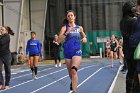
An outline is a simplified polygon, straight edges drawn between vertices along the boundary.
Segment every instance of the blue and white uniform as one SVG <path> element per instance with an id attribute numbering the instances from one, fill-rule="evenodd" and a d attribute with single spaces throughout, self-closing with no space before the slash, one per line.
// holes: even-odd
<path id="1" fill-rule="evenodd" d="M 82 53 L 80 39 L 80 26 L 76 25 L 72 31 L 67 35 L 63 46 L 64 48 L 64 57 L 67 59 L 72 59 L 73 56 L 82 56 Z M 70 27 L 67 23 L 66 28 L 66 30 L 65 34 L 67 31 Z"/>
<path id="2" fill-rule="evenodd" d="M 40 41 L 35 39 L 36 40 L 29 39 L 31 40 L 28 40 L 26 48 L 26 56 L 29 52 L 29 56 L 39 56 L 39 53 L 42 58 L 42 53 L 41 48 Z"/>

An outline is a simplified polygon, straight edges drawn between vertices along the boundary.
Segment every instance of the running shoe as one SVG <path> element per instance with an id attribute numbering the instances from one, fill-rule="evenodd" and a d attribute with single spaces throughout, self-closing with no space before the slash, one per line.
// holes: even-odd
<path id="1" fill-rule="evenodd" d="M 35 79 L 35 72 L 32 72 L 32 78 Z"/>
<path id="2" fill-rule="evenodd" d="M 111 67 L 112 68 L 115 66 L 112 64 Z"/>
<path id="3" fill-rule="evenodd" d="M 59 63 L 59 67 L 61 67 L 61 63 Z"/>
<path id="4" fill-rule="evenodd" d="M 37 79 L 37 75 L 35 75 L 34 79 L 36 80 Z"/>
<path id="5" fill-rule="evenodd" d="M 127 74 L 127 70 L 121 70 L 122 74 Z"/>
<path id="6" fill-rule="evenodd" d="M 55 65 L 56 69 L 58 67 L 56 63 Z"/>

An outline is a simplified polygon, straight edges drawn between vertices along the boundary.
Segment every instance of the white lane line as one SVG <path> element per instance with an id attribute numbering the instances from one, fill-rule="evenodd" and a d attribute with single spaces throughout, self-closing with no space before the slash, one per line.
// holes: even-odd
<path id="1" fill-rule="evenodd" d="M 16 78 L 20 78 L 33 74 L 31 73 L 23 75 L 17 77 L 11 78 L 11 80 L 18 79 Z M 52 69 L 54 68 L 47 68 L 49 69 L 44 69 L 40 71 L 38 71 L 38 73 Z"/>
<path id="2" fill-rule="evenodd" d="M 108 93 L 112 93 L 116 82 L 121 69 L 123 66 L 122 64 L 119 68 L 117 73 L 112 83 L 110 88 L 109 89 Z"/>
<path id="3" fill-rule="evenodd" d="M 9 90 L 14 88 L 25 84 L 31 82 L 35 80 L 30 80 L 25 82 L 24 82 L 11 87 L 7 90 Z M 40 77 L 37 78 L 39 79 L 45 77 L 49 75 L 56 74 L 54 73 L 60 72 L 66 69 L 66 68 L 60 70 L 47 74 Z M 0 92 L 6 91 L 6 89 L 2 90 L 0 90 Z M 100 64 L 98 64 L 93 65 L 96 66 Z M 83 64 L 82 66 L 84 66 Z M 79 69 L 79 71 L 80 71 L 80 70 Z"/>
<path id="4" fill-rule="evenodd" d="M 16 74 L 26 72 L 31 70 L 29 69 L 12 69 L 11 71 L 12 73 L 10 74 Z"/>
<path id="5" fill-rule="evenodd" d="M 11 69 L 11 74 L 14 75 L 12 74 L 17 74 L 30 71 L 29 67 L 23 67 L 25 68 L 21 68 Z M 46 65 L 40 66 L 41 65 L 38 66 L 39 68 L 50 67 L 50 65 Z M 4 72 L 4 71 L 3 70 L 3 72 Z"/>
<path id="6" fill-rule="evenodd" d="M 30 71 L 29 67 L 27 65 L 26 67 L 20 68 L 19 67 L 15 69 L 11 69 L 11 75 L 15 75 L 21 73 Z M 54 65 L 49 64 L 47 65 L 39 65 L 38 64 L 39 68 L 49 67 Z M 5 71 L 2 71 L 4 78 L 5 76 Z"/>
<path id="7" fill-rule="evenodd" d="M 31 92 L 29 93 L 34 93 L 39 91 L 55 83 L 60 81 L 65 78 L 69 76 L 67 75 L 57 80 L 46 85 L 38 89 Z"/>
<path id="8" fill-rule="evenodd" d="M 92 77 L 96 74 L 101 70 L 105 68 L 111 66 L 109 65 L 102 67 L 95 72 L 87 78 L 77 86 L 77 88 L 81 86 L 82 85 Z"/>
<path id="9" fill-rule="evenodd" d="M 60 81 L 65 78 L 69 77 L 69 75 L 65 75 L 67 76 L 62 76 L 64 77 L 60 78 L 57 80 L 46 85 L 38 89 L 31 92 L 29 93 L 34 93 L 39 91 L 55 83 Z M 91 67 L 96 66 L 98 65 L 92 65 L 90 66 L 84 67 L 78 70 L 78 72 Z"/>
<path id="10" fill-rule="evenodd" d="M 19 68 L 20 66 L 18 68 L 12 69 L 11 70 L 11 75 L 15 75 L 21 73 L 30 71 L 29 67 L 27 66 L 23 68 Z M 54 65 L 50 64 L 46 65 L 40 64 L 42 65 L 38 65 L 40 69 L 41 68 L 53 66 Z M 5 76 L 5 71 L 2 71 L 4 78 Z M 81 66 L 84 65 L 83 62 Z M 18 65 L 17 64 L 17 66 L 18 66 Z"/>
<path id="11" fill-rule="evenodd" d="M 40 77 L 37 78 L 40 79 L 49 75 L 50 75 L 60 72 L 64 70 L 66 70 L 66 68 L 60 70 L 47 74 Z M 33 81 L 35 80 L 30 80 L 25 82 L 24 82 L 11 87 L 8 89 L 9 90 L 22 85 Z M 6 91 L 7 89 L 3 89 L 5 90 L 1 90 L 0 92 Z"/>
<path id="12" fill-rule="evenodd" d="M 82 82 L 76 87 L 78 88 L 82 85 L 92 77 L 96 74 L 101 70 L 105 68 L 111 66 L 109 65 L 102 67 L 92 74 Z M 67 92 L 70 93 L 72 93 L 72 91 Z"/>
<path id="13" fill-rule="evenodd" d="M 32 74 L 33 73 L 28 73 L 30 74 L 27 74 L 16 77 L 11 78 L 10 80 L 14 80 L 15 79 L 24 77 Z M 38 73 L 46 71 L 54 68 L 53 66 L 52 68 L 44 69 L 40 71 L 38 71 Z M 83 66 L 82 64 L 81 66 Z"/>

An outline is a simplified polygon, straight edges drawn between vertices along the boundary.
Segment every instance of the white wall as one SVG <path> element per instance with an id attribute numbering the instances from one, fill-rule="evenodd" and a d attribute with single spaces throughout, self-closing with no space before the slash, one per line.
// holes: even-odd
<path id="1" fill-rule="evenodd" d="M 45 22 L 46 18 L 47 4 L 47 0 L 30 0 L 30 2 L 29 4 L 29 0 L 24 0 L 23 9 L 22 21 L 21 28 L 22 30 L 20 31 L 19 46 L 22 46 L 23 48 L 23 52 L 25 53 L 26 48 L 27 40 L 30 39 L 30 33 L 31 31 L 35 31 L 37 33 L 37 37 L 42 43 L 43 45 L 44 36 Z"/>
<path id="2" fill-rule="evenodd" d="M 31 0 L 31 30 L 36 32 L 37 34 L 37 38 L 42 41 L 44 40 L 44 34 L 46 17 L 47 5 L 47 1 L 49 0 Z"/>
<path id="3" fill-rule="evenodd" d="M 36 32 L 38 40 L 39 39 L 42 43 L 44 47 L 43 40 L 44 42 L 44 36 L 45 26 L 46 16 L 47 8 L 47 4 L 48 0 L 31 0 L 31 30 Z M 44 52 L 43 50 L 43 56 L 45 56 Z M 42 49 L 44 50 L 44 48 Z"/>
<path id="4" fill-rule="evenodd" d="M 11 52 L 16 52 L 18 47 L 19 34 L 20 30 L 19 32 L 20 27 L 21 23 L 20 25 L 20 20 L 22 15 L 21 11 L 22 3 L 24 0 L 4 0 L 4 25 L 7 26 L 11 27 L 13 30 L 15 34 L 15 36 L 11 36 L 10 48 Z"/>
<path id="5" fill-rule="evenodd" d="M 0 2 L 0 26 L 2 26 L 2 4 Z"/>
<path id="6" fill-rule="evenodd" d="M 19 40 L 19 44 L 18 47 L 21 46 L 23 47 L 23 52 L 25 55 L 27 41 L 28 40 L 30 39 L 30 24 L 29 11 L 29 0 L 24 0 L 23 5 L 23 11 L 21 23 L 21 30 L 19 36 L 20 36 Z"/>
<path id="7" fill-rule="evenodd" d="M 30 38 L 30 15 L 31 13 L 31 31 L 35 31 L 37 33 L 37 37 L 43 44 L 44 37 L 45 23 L 46 17 L 47 5 L 47 1 L 49 0 L 31 0 L 30 6 L 31 8 L 30 13 L 29 13 L 29 0 L 4 0 L 4 25 L 7 26 L 11 27 L 15 33 L 15 36 L 11 36 L 11 41 L 10 46 L 11 52 L 13 52 L 17 51 L 19 46 L 23 46 L 24 52 L 25 50 L 27 40 Z"/>

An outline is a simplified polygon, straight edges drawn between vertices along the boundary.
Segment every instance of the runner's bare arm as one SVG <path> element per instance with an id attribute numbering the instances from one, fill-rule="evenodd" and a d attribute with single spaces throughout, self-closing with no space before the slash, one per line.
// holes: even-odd
<path id="1" fill-rule="evenodd" d="M 66 26 L 63 26 L 60 31 L 60 32 L 58 39 L 57 43 L 58 41 L 58 43 L 62 42 L 65 38 L 66 36 L 64 34 L 66 30 Z"/>
<path id="2" fill-rule="evenodd" d="M 69 27 L 69 28 L 66 32 L 66 26 L 63 26 L 61 29 L 59 36 L 59 38 L 57 42 L 59 43 L 64 40 L 67 35 L 75 28 L 73 27 Z"/>
<path id="3" fill-rule="evenodd" d="M 119 47 L 119 43 L 118 40 L 115 40 L 116 44 L 116 46 L 115 50 Z"/>
<path id="4" fill-rule="evenodd" d="M 82 40 L 82 43 L 86 43 L 87 41 L 86 34 L 85 34 L 82 26 L 80 26 L 80 33 L 82 38 L 81 42 Z"/>

